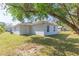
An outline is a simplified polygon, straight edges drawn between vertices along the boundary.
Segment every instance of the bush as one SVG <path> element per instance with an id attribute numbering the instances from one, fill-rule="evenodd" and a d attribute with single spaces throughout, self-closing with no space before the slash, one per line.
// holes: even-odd
<path id="1" fill-rule="evenodd" d="M 0 34 L 4 32 L 4 30 L 0 25 Z"/>

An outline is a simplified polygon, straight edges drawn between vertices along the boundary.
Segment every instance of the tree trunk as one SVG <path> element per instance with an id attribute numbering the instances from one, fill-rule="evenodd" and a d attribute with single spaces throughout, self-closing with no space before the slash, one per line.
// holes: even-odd
<path id="1" fill-rule="evenodd" d="M 77 8 L 77 12 L 78 22 L 79 20 L 79 5 Z"/>

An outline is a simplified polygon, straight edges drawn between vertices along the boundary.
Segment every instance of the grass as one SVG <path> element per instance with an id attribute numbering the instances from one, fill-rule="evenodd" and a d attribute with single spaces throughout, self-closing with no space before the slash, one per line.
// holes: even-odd
<path id="1" fill-rule="evenodd" d="M 61 32 L 61 33 L 57 35 L 45 36 L 33 35 L 29 36 L 25 36 L 12 34 L 6 32 L 0 35 L 0 55 L 10 55 L 8 56 L 13 55 L 19 55 L 17 56 L 22 55 L 29 55 L 44 56 L 48 56 L 46 55 L 51 56 L 67 56 L 74 55 L 72 56 L 79 55 L 79 35 L 73 33 L 73 32 L 68 31 L 66 32 Z"/>
<path id="2" fill-rule="evenodd" d="M 31 39 L 27 37 L 27 39 L 25 36 L 13 35 L 9 33 L 4 33 L 0 35 L 0 55 L 10 55 L 11 53 L 15 53 L 13 50 L 19 45 L 24 44 L 25 41 Z M 14 55 L 16 54 L 11 54 Z"/>

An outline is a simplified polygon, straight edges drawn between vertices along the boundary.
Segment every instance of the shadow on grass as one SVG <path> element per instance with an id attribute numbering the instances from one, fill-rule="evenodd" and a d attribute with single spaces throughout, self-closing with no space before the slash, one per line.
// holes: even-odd
<path id="1" fill-rule="evenodd" d="M 63 52 L 68 51 L 73 52 L 79 55 L 79 48 L 75 48 L 75 45 L 73 43 L 69 42 L 67 42 L 63 41 L 67 38 L 68 34 L 67 35 L 61 34 L 57 35 L 56 35 L 44 37 L 30 37 L 32 38 L 31 42 L 34 43 L 44 45 L 51 46 L 55 48 L 55 49 L 59 51 L 60 52 L 56 52 L 55 55 L 67 55 Z M 57 54 L 61 52 L 63 54 Z M 78 44 L 78 46 L 79 46 L 79 45 Z"/>
<path id="2" fill-rule="evenodd" d="M 47 37 L 49 37 L 61 40 L 66 40 L 66 38 L 71 34 L 58 34 L 54 35 L 50 35 Z"/>
<path id="3" fill-rule="evenodd" d="M 22 36 L 32 36 L 32 34 L 19 34 Z"/>

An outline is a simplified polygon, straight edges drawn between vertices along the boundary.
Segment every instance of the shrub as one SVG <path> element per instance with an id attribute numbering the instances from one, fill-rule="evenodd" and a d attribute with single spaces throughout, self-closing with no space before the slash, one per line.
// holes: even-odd
<path id="1" fill-rule="evenodd" d="M 4 30 L 0 25 L 0 34 L 4 32 Z"/>

